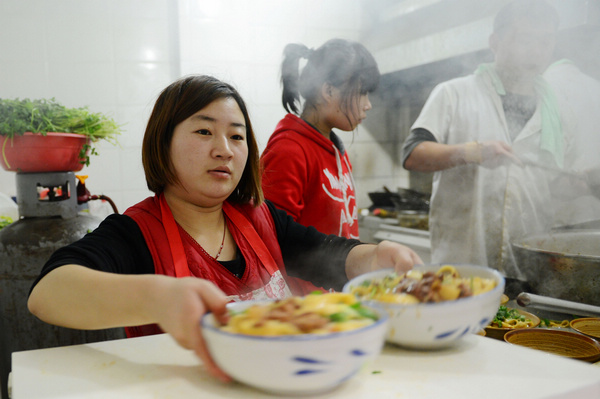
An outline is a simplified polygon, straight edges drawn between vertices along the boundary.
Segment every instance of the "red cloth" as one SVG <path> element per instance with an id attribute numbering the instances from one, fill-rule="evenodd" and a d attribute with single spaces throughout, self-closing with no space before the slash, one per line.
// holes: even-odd
<path id="1" fill-rule="evenodd" d="M 254 244 L 248 241 L 241 232 L 229 219 L 228 228 L 246 262 L 246 268 L 242 278 L 236 278 L 231 272 L 209 255 L 179 226 L 178 227 L 191 275 L 200 278 L 209 280 L 216 284 L 226 295 L 242 295 L 262 287 L 269 282 L 271 275 L 261 262 L 254 248 Z M 161 215 L 159 196 L 151 197 L 128 209 L 124 214 L 131 217 L 139 226 L 144 236 L 154 261 L 156 274 L 175 276 L 174 261 Z M 264 204 L 257 208 L 250 205 L 235 205 L 229 204 L 246 217 L 249 222 L 248 226 L 253 227 L 268 250 L 278 269 L 282 272 L 283 276 L 288 280 L 284 269 L 282 257 L 273 220 L 268 207 Z M 126 327 L 128 337 L 163 333 L 157 325 Z M 295 279 L 289 278 L 290 287 L 295 294 L 299 292 L 298 285 Z M 227 216 L 227 206 L 223 206 Z"/>
<path id="2" fill-rule="evenodd" d="M 261 158 L 263 168 L 262 185 L 265 197 L 274 203 L 277 207 L 286 211 L 299 223 L 306 226 L 312 226 L 323 233 L 359 239 L 355 188 L 351 176 L 351 166 L 347 151 L 340 155 L 340 165 L 336 160 L 336 151 L 332 141 L 326 138 L 303 120 L 292 114 L 288 114 L 281 120 L 270 138 Z"/>

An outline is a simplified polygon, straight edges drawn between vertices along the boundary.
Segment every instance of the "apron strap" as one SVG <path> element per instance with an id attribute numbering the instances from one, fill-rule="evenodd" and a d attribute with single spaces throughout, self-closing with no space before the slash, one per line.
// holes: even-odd
<path id="1" fill-rule="evenodd" d="M 223 209 L 229 219 L 239 230 L 249 243 L 271 276 L 275 274 L 279 269 L 275 261 L 251 223 L 240 211 L 227 202 L 223 202 Z M 160 194 L 160 204 L 162 221 L 164 225 L 173 259 L 176 277 L 186 277 L 191 276 L 184 248 L 178 227 L 163 194 Z"/>
<path id="2" fill-rule="evenodd" d="M 174 264 L 175 274 L 176 278 L 191 276 L 184 248 L 179 230 L 172 213 L 165 199 L 164 194 L 160 194 L 160 205 L 162 222 L 165 228 L 166 233 L 172 256 Z"/>
<path id="3" fill-rule="evenodd" d="M 251 222 L 236 208 L 227 202 L 223 202 L 223 208 L 229 219 L 238 229 L 250 244 L 251 246 L 271 276 L 280 270 L 271 254 L 268 250 L 264 242 L 260 237 Z"/>

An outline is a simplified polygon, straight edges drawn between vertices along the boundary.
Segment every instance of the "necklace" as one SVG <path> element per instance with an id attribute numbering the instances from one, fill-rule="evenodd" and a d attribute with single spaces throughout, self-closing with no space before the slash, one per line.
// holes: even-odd
<path id="1" fill-rule="evenodd" d="M 216 260 L 218 259 L 221 253 L 224 246 L 224 242 L 226 233 L 226 221 L 224 217 L 224 225 L 222 241 L 219 249 L 215 257 L 213 258 Z"/>

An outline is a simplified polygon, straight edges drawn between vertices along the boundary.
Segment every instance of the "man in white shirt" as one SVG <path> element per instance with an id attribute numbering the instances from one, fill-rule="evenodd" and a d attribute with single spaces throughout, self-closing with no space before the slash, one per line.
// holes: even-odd
<path id="1" fill-rule="evenodd" d="M 489 42 L 495 58 L 493 63 L 481 65 L 474 74 L 442 83 L 433 90 L 403 147 L 403 164 L 406 169 L 424 172 L 434 172 L 430 213 L 430 226 L 433 262 L 467 263 L 485 265 L 498 269 L 506 276 L 520 281 L 525 279 L 521 269 L 525 265 L 516 265 L 510 242 L 535 231 L 545 231 L 552 226 L 549 185 L 551 177 L 545 169 L 529 166 L 526 161 L 561 168 L 568 160 L 569 143 L 561 128 L 555 99 L 540 75 L 551 62 L 559 20 L 555 9 L 542 0 L 517 0 L 507 5 L 497 14 Z"/>

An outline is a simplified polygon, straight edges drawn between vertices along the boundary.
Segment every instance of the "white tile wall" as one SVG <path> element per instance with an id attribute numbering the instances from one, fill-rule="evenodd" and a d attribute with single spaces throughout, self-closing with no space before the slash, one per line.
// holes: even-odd
<path id="1" fill-rule="evenodd" d="M 79 173 L 89 175 L 87 185 L 92 194 L 105 194 L 115 201 L 120 211 L 151 194 L 146 188 L 140 154 L 145 123 L 158 93 L 175 78 L 192 73 L 212 74 L 235 85 L 246 99 L 261 149 L 265 146 L 276 124 L 285 114 L 280 102 L 279 67 L 284 46 L 293 41 L 316 47 L 334 36 L 358 40 L 362 26 L 361 4 L 366 0 L 21 0 L 1 0 L 0 5 L 0 98 L 39 98 L 54 97 L 67 106 L 87 106 L 93 111 L 109 113 L 125 129 L 118 148 L 105 143 L 98 147 L 99 156 L 92 158 L 91 165 Z M 381 187 L 379 183 L 397 174 L 371 141 L 366 130 L 352 140 L 352 134 L 341 132 L 351 152 L 359 185 L 369 186 L 369 190 L 360 190 L 359 206 L 369 206 L 367 191 Z M 15 196 L 14 173 L 0 170 L 0 192 Z M 387 171 L 381 176 L 369 176 L 367 172 L 379 173 L 382 168 Z"/>
<path id="2" fill-rule="evenodd" d="M 54 97 L 66 106 L 88 106 L 92 111 L 109 113 L 123 128 L 124 132 L 117 147 L 107 143 L 98 143 L 99 156 L 92 158 L 90 167 L 86 167 L 79 173 L 88 175 L 87 186 L 92 194 L 105 194 L 115 201 L 120 211 L 149 195 L 141 170 L 140 150 L 145 124 L 155 97 L 162 88 L 179 75 L 179 60 L 174 58 L 178 46 L 171 31 L 177 31 L 177 1 L 167 0 L 3 0 L 0 4 L 0 98 L 37 98 Z M 14 173 L 1 170 L 0 175 L 0 191 L 15 196 Z"/>

